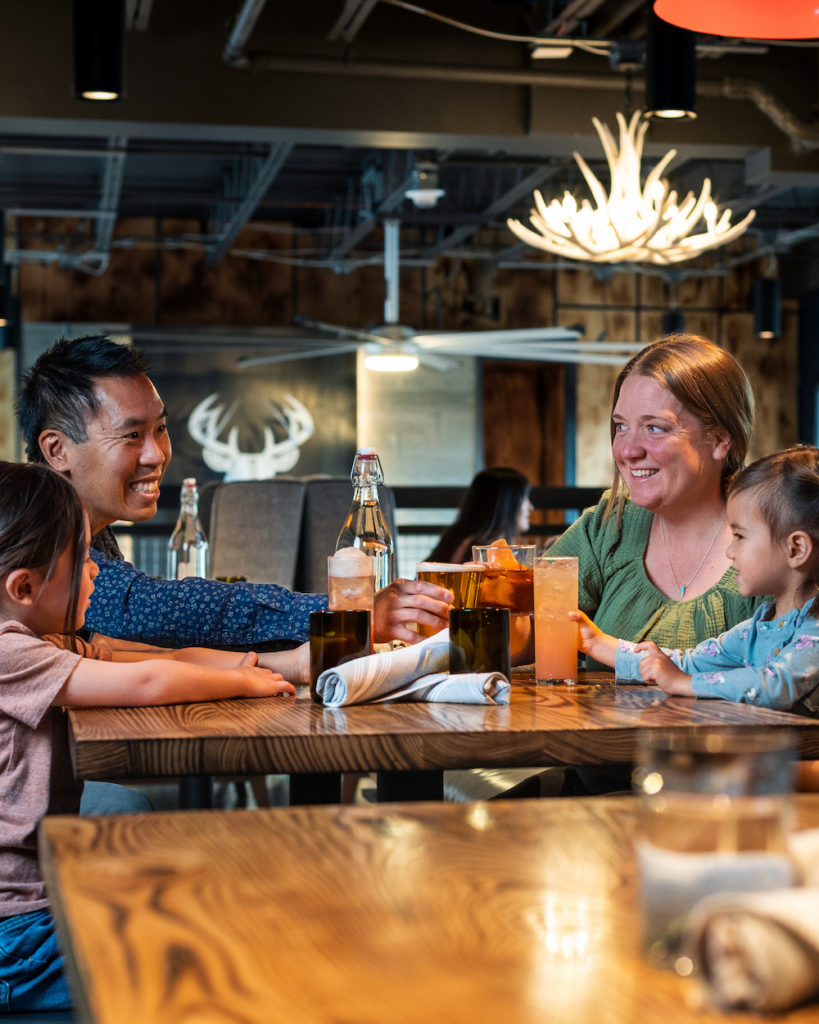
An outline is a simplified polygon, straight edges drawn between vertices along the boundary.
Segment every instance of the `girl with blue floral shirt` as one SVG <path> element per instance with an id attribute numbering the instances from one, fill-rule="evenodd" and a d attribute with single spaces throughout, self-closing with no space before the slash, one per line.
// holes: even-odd
<path id="1" fill-rule="evenodd" d="M 740 593 L 744 596 L 772 595 L 750 619 L 686 652 L 665 649 L 648 640 L 636 644 L 604 634 L 583 612 L 568 613 L 579 625 L 579 646 L 585 653 L 614 668 L 617 679 L 640 678 L 674 695 L 724 699 L 819 715 L 819 469 L 819 448 L 798 446 L 764 457 L 744 469 L 731 481 L 727 494 L 727 514 L 734 538 L 725 553 L 733 564 Z"/>

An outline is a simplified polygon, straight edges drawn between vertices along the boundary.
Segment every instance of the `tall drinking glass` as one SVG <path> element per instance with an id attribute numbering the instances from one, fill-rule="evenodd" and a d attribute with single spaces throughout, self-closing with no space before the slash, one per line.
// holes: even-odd
<path id="1" fill-rule="evenodd" d="M 535 639 L 535 656 L 536 680 L 538 684 L 577 682 L 578 632 L 576 623 L 568 618 L 568 611 L 578 609 L 578 557 L 536 556 L 534 569 Z"/>
<path id="2" fill-rule="evenodd" d="M 481 585 L 483 566 L 468 562 L 464 564 L 436 562 L 418 562 L 417 567 L 417 579 L 432 583 L 447 588 L 454 593 L 453 608 L 477 608 Z M 418 623 L 418 633 L 425 637 L 434 635 L 436 628 Z"/>

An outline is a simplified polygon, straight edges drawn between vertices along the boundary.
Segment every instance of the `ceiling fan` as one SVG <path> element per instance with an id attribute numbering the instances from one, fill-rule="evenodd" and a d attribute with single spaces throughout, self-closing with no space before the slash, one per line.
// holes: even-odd
<path id="1" fill-rule="evenodd" d="M 296 316 L 295 323 L 324 337 L 324 343 L 314 338 L 296 350 L 244 357 L 236 361 L 242 367 L 343 353 L 363 348 L 366 354 L 365 364 L 368 369 L 384 371 L 406 371 L 415 369 L 420 364 L 433 369 L 446 370 L 454 364 L 448 357 L 461 356 L 570 363 L 586 363 L 620 365 L 643 345 L 633 342 L 581 341 L 582 329 L 557 327 L 441 332 L 421 332 L 399 322 L 398 310 L 399 221 L 390 219 L 384 222 L 385 242 L 384 266 L 386 290 L 384 309 L 385 323 L 365 331 Z"/>

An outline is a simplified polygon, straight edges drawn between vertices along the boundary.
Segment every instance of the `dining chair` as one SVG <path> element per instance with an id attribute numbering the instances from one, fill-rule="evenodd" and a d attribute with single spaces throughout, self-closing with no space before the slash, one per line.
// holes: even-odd
<path id="1" fill-rule="evenodd" d="M 349 477 L 316 476 L 304 476 L 306 491 L 296 590 L 307 592 L 327 592 L 327 557 L 334 553 L 339 532 L 350 508 L 353 492 Z M 379 495 L 386 524 L 392 535 L 397 557 L 397 533 L 395 523 L 395 499 L 392 489 L 385 485 L 379 485 Z"/>
<path id="2" fill-rule="evenodd" d="M 214 491 L 210 513 L 210 576 L 244 576 L 248 582 L 277 584 L 292 590 L 295 584 L 305 496 L 305 483 L 298 478 L 278 477 L 269 480 L 222 483 Z"/>

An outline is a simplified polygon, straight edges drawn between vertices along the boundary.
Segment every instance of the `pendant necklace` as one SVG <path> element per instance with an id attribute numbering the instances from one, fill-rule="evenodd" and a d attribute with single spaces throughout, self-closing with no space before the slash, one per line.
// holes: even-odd
<path id="1" fill-rule="evenodd" d="M 667 563 L 673 579 L 680 592 L 680 599 L 684 598 L 687 588 L 691 585 L 703 566 L 705 562 L 712 550 L 717 538 L 725 523 L 727 517 L 723 517 L 719 524 L 710 544 L 699 564 L 687 583 L 680 584 L 673 569 L 670 559 L 668 547 L 662 517 L 660 520 L 660 526 Z"/>

